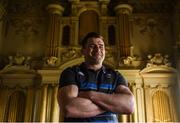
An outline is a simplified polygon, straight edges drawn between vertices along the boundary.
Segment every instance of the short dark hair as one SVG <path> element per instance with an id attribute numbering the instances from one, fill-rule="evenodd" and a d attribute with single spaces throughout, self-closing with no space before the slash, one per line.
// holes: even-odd
<path id="1" fill-rule="evenodd" d="M 95 32 L 89 32 L 89 34 L 88 32 L 84 38 L 83 38 L 81 42 L 82 48 L 85 48 L 88 40 L 90 38 L 101 38 L 104 42 L 103 35 L 102 37 L 99 33 Z"/>

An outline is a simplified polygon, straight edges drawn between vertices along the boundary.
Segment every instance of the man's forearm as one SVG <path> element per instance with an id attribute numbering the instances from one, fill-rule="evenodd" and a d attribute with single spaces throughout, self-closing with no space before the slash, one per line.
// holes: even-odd
<path id="1" fill-rule="evenodd" d="M 99 106 L 105 110 L 117 113 L 129 114 L 133 112 L 134 110 L 134 98 L 131 92 L 127 87 L 123 86 L 119 86 L 116 91 L 117 92 L 113 94 L 109 94 L 93 91 L 80 92 L 79 94 L 80 96 L 91 100 L 91 101 Z"/>
<path id="2" fill-rule="evenodd" d="M 105 110 L 106 110 L 117 113 L 129 114 L 133 112 L 134 102 L 134 100 L 132 96 L 131 95 L 123 94 L 109 94 L 101 93 L 93 92 L 92 96 L 91 97 L 92 102 L 93 102 L 101 107 Z"/>
<path id="3" fill-rule="evenodd" d="M 68 102 L 65 106 L 64 108 L 65 112 L 64 110 L 65 114 L 65 117 L 79 118 L 83 118 L 95 116 L 104 112 L 104 111 L 95 104 L 90 100 L 85 98 L 75 97 L 77 98 L 74 98 L 69 101 Z"/>

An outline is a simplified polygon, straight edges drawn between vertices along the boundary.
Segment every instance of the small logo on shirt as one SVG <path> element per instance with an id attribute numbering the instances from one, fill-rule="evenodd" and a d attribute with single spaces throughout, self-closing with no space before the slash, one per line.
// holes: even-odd
<path id="1" fill-rule="evenodd" d="M 80 71 L 77 73 L 82 76 L 85 76 L 83 75 L 85 74 Z"/>
<path id="2" fill-rule="evenodd" d="M 110 78 L 109 79 L 111 78 L 111 74 L 106 74 L 106 78 Z"/>

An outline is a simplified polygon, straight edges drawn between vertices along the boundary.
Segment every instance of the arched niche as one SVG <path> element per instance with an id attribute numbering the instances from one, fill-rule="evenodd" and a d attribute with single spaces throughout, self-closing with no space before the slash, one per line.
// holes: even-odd
<path id="1" fill-rule="evenodd" d="M 115 45 L 116 39 L 116 34 L 115 27 L 113 25 L 109 25 L 108 28 L 108 45 L 113 46 L 111 45 Z"/>
<path id="2" fill-rule="evenodd" d="M 81 41 L 84 36 L 89 32 L 99 32 L 99 17 L 96 11 L 92 10 L 87 10 L 83 12 L 82 12 L 79 17 L 79 44 L 81 44 Z"/>
<path id="3" fill-rule="evenodd" d="M 151 67 L 147 67 L 140 71 L 140 74 L 143 79 L 143 81 L 145 85 L 149 85 L 153 87 L 153 86 L 162 85 L 172 85 L 176 84 L 177 78 L 177 70 L 171 67 L 165 66 L 153 66 Z"/>
<path id="4" fill-rule="evenodd" d="M 62 46 L 69 46 L 70 44 L 70 32 L 71 34 L 70 30 L 70 26 L 67 25 L 63 27 L 63 31 L 62 40 Z"/>
<path id="5" fill-rule="evenodd" d="M 140 71 L 141 74 L 156 73 L 177 73 L 177 70 L 171 67 L 165 66 L 154 66 L 152 67 L 147 67 Z"/>

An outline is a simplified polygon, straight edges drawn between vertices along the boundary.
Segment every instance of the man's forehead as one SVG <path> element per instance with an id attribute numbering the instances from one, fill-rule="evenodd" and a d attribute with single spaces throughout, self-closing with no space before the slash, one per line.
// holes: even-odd
<path id="1" fill-rule="evenodd" d="M 96 43 L 100 44 L 104 44 L 104 42 L 102 38 L 97 38 L 91 37 L 93 38 L 89 38 L 87 43 L 90 44 Z"/>

